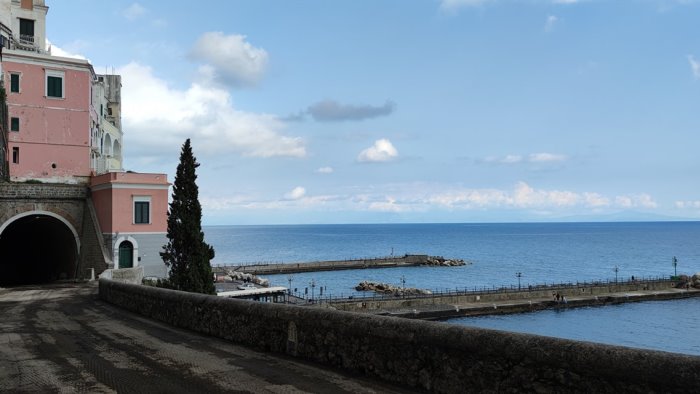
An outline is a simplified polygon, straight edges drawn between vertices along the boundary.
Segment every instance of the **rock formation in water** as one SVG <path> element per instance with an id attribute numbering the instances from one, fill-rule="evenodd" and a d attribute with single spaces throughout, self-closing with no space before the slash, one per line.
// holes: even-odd
<path id="1" fill-rule="evenodd" d="M 426 262 L 420 265 L 429 266 L 462 266 L 467 264 L 461 259 L 446 259 L 442 257 L 438 256 L 429 256 Z"/>
<path id="2" fill-rule="evenodd" d="M 236 280 L 240 281 L 253 283 L 265 287 L 269 287 L 269 279 L 261 278 L 255 275 L 250 274 L 231 270 L 226 270 L 227 276 L 224 281 L 231 281 Z"/>
<path id="3" fill-rule="evenodd" d="M 378 283 L 366 281 L 362 281 L 354 288 L 358 291 L 374 291 L 378 293 L 383 294 L 398 296 L 407 295 L 420 295 L 431 294 L 433 293 L 429 290 L 413 288 L 406 288 L 392 285 L 384 283 Z"/>

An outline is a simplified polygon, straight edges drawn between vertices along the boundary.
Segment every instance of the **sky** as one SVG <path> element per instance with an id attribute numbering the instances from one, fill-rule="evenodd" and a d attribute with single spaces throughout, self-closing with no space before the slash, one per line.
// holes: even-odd
<path id="1" fill-rule="evenodd" d="M 207 2 L 48 0 L 47 33 L 54 54 L 85 56 L 98 73 L 121 73 L 125 170 L 167 173 L 172 183 L 184 139 L 190 138 L 199 163 L 198 178 L 205 225 L 256 224 L 576 221 L 700 219 L 700 0 L 343 0 L 255 1 L 211 0 Z"/>

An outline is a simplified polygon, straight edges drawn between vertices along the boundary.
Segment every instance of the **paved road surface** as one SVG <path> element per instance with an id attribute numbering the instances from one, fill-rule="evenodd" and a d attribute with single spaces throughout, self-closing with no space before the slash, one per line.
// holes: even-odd
<path id="1" fill-rule="evenodd" d="M 0 289 L 0 392 L 53 392 L 128 393 L 133 392 L 156 393 L 236 392 L 241 393 L 404 393 L 409 391 L 364 378 L 326 370 L 316 365 L 289 358 L 258 352 L 217 339 L 178 329 L 134 315 L 98 300 L 96 285 L 56 285 Z"/>

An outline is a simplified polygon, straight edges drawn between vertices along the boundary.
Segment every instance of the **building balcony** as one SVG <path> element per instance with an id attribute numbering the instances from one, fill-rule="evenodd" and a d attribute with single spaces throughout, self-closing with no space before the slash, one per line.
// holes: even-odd
<path id="1" fill-rule="evenodd" d="M 26 35 L 20 34 L 19 43 L 22 45 L 27 45 L 34 46 L 35 44 L 35 37 L 32 35 Z"/>

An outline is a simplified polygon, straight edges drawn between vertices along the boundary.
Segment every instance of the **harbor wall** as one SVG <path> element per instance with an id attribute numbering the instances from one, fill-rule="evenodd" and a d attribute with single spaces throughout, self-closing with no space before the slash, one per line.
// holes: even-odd
<path id="1" fill-rule="evenodd" d="M 214 336 L 264 351 L 288 355 L 396 383 L 439 393 L 474 392 L 594 392 L 604 393 L 631 392 L 683 392 L 700 380 L 700 357 L 637 349 L 459 326 L 450 324 L 344 312 L 321 308 L 263 303 L 196 294 L 100 279 L 99 295 L 102 300 L 131 311 L 175 326 Z"/>
<path id="2" fill-rule="evenodd" d="M 235 271 L 257 275 L 285 274 L 294 273 L 342 270 L 373 268 L 382 268 L 406 266 L 414 266 L 428 263 L 430 256 L 426 255 L 407 255 L 395 257 L 383 257 L 367 259 L 360 259 L 329 261 L 267 264 L 256 264 L 236 266 L 231 266 L 215 267 L 215 269 L 231 269 Z"/>
<path id="3" fill-rule="evenodd" d="M 408 309 L 430 305 L 452 305 L 509 301 L 517 301 L 541 299 L 553 300 L 553 293 L 558 293 L 562 296 L 569 298 L 578 297 L 586 297 L 619 293 L 653 290 L 664 290 L 672 288 L 676 285 L 678 281 L 666 280 L 655 280 L 651 281 L 632 281 L 616 283 L 608 283 L 601 285 L 587 284 L 550 287 L 536 287 L 531 290 L 527 288 L 521 290 L 513 289 L 508 289 L 488 291 L 479 291 L 451 292 L 440 294 L 416 295 L 392 298 L 388 297 L 359 297 L 351 299 L 333 299 L 330 303 L 335 309 L 357 312 L 371 312 L 377 309 Z"/>

